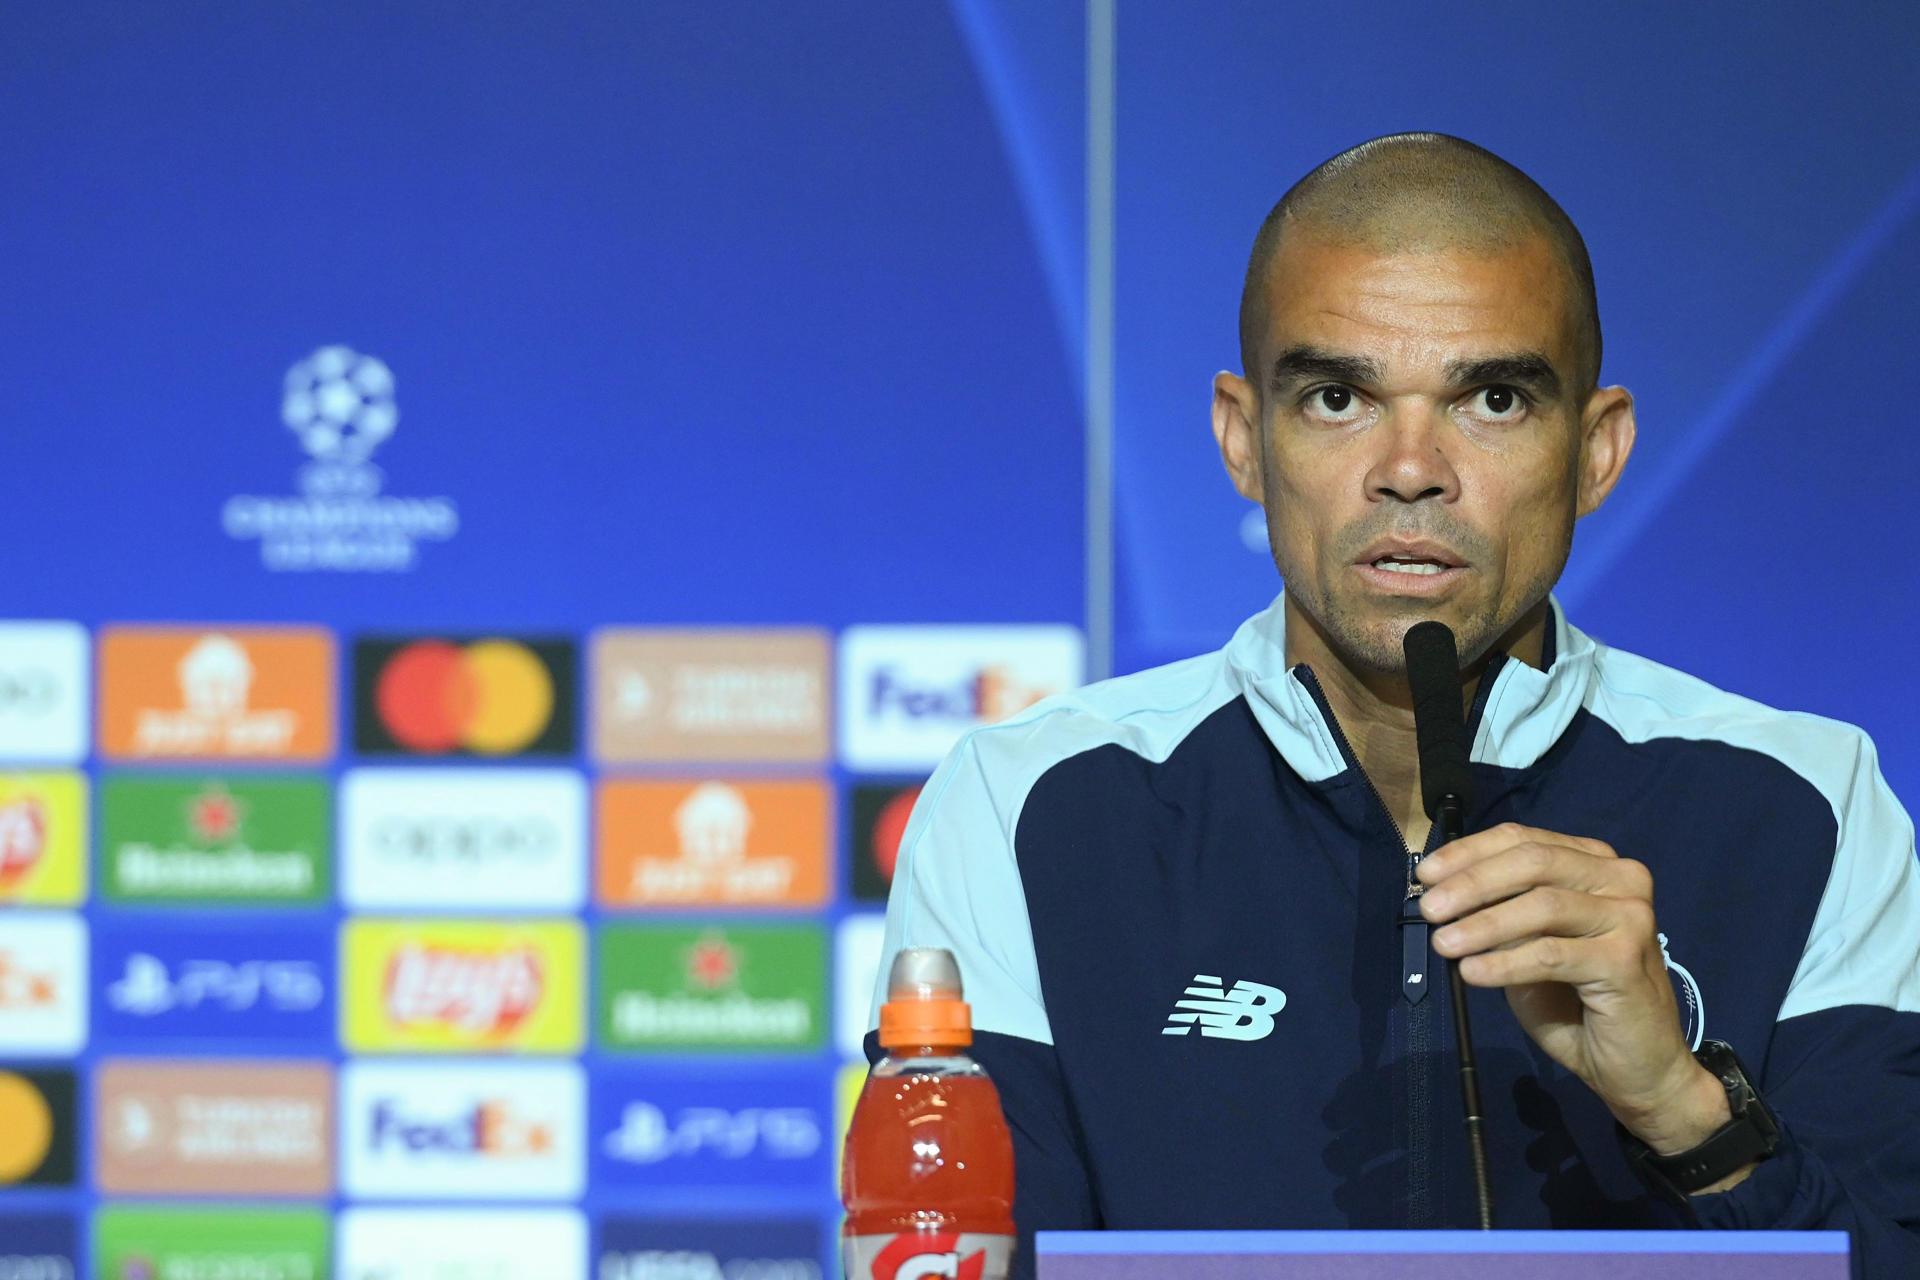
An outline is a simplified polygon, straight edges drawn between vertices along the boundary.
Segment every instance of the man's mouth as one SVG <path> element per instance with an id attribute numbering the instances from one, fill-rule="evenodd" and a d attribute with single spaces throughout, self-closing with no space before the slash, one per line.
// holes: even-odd
<path id="1" fill-rule="evenodd" d="M 1433 575 L 1441 573 L 1454 566 L 1432 559 L 1395 556 L 1385 556 L 1371 562 L 1374 568 L 1390 572 L 1412 575 Z"/>

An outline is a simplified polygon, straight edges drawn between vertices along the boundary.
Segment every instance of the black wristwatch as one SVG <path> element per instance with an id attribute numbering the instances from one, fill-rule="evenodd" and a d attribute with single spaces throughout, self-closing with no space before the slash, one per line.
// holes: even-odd
<path id="1" fill-rule="evenodd" d="M 1661 1156 L 1616 1122 L 1617 1136 L 1633 1171 L 1652 1194 L 1675 1207 L 1691 1212 L 1688 1197 L 1755 1161 L 1764 1160 L 1774 1152 L 1780 1141 L 1780 1128 L 1731 1047 L 1722 1041 L 1706 1040 L 1695 1053 L 1695 1058 L 1723 1084 L 1733 1118 L 1698 1146 L 1670 1156 Z"/>

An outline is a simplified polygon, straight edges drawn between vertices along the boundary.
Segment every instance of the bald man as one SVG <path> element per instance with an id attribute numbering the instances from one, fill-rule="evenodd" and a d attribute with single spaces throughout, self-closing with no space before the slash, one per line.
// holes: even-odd
<path id="1" fill-rule="evenodd" d="M 1631 455 L 1635 430 L 1630 393 L 1598 384 L 1602 340 L 1588 253 L 1571 220 L 1515 167 L 1461 139 L 1417 133 L 1377 139 L 1327 161 L 1280 200 L 1255 239 L 1240 314 L 1243 373 L 1215 377 L 1212 428 L 1232 484 L 1263 508 L 1284 593 L 1218 652 L 1056 697 L 960 742 L 926 787 L 905 834 L 888 914 L 887 946 L 946 946 L 958 957 L 976 1025 L 976 1055 L 997 1082 L 1015 1139 L 1022 1237 L 1047 1229 L 1468 1227 L 1476 1222 L 1446 998 L 1429 992 L 1448 956 L 1469 985 L 1499 1226 L 1825 1228 L 1852 1232 L 1856 1275 L 1920 1277 L 1920 866 L 1909 823 L 1857 728 L 1763 707 L 1586 637 L 1551 602 L 1578 520 L 1603 504 Z M 1460 643 L 1476 797 L 1464 838 L 1439 847 L 1421 804 L 1402 636 L 1428 618 L 1448 624 Z"/>

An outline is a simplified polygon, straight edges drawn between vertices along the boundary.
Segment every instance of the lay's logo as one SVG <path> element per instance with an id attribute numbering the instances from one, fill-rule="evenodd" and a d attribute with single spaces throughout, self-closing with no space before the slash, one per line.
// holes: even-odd
<path id="1" fill-rule="evenodd" d="M 341 978 L 345 995 L 344 1037 L 348 1050 L 574 1052 L 581 1046 L 584 1030 L 581 925 L 572 921 L 509 923 L 365 920 L 350 921 L 343 930 Z"/>
<path id="2" fill-rule="evenodd" d="M 29 774 L 0 774 L 0 903 L 76 905 L 85 897 L 88 800 L 86 780 L 79 773 L 37 773 Z"/>
<path id="3" fill-rule="evenodd" d="M 533 948 L 517 947 L 498 952 L 442 947 L 404 945 L 391 958 L 386 973 L 385 1002 L 390 1019 L 401 1027 L 444 1026 L 481 1036 L 510 1034 L 538 1005 L 544 985 L 540 956 Z"/>

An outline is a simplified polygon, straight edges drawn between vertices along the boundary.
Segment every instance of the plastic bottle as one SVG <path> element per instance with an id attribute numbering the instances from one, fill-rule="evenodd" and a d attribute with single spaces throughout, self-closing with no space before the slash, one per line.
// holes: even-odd
<path id="1" fill-rule="evenodd" d="M 844 1275 L 850 1280 L 1005 1280 L 1015 1244 L 1013 1216 L 1014 1169 L 1011 1139 L 992 1080 L 964 1051 L 973 1043 L 970 1018 L 954 956 L 941 948 L 901 949 L 889 973 L 888 999 L 880 1013 L 879 1038 L 886 1055 L 872 1070 L 855 1107 L 844 1151 L 842 1178 Z"/>

